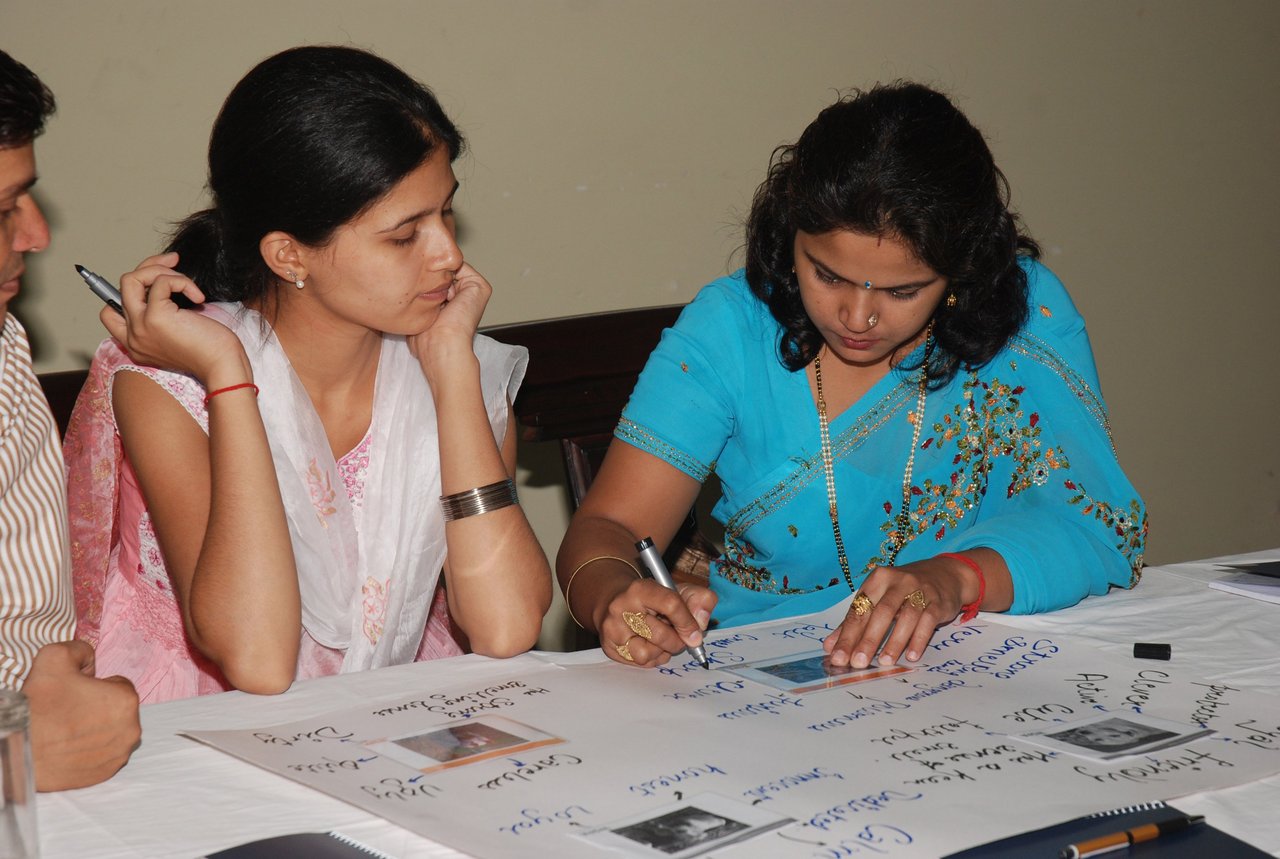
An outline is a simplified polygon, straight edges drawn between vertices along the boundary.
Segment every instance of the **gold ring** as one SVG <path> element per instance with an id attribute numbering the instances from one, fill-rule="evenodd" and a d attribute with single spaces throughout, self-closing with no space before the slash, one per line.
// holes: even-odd
<path id="1" fill-rule="evenodd" d="M 637 635 L 649 641 L 652 641 L 652 631 L 647 623 L 645 613 L 637 612 L 624 611 L 621 616 L 629 628 Z"/>
<path id="2" fill-rule="evenodd" d="M 630 639 L 637 636 L 633 636 L 627 639 L 627 641 L 621 644 L 613 644 L 614 648 L 622 658 L 628 662 L 634 662 L 635 660 L 629 650 L 629 646 Z"/>
<path id="3" fill-rule="evenodd" d="M 905 597 L 904 602 L 909 603 L 913 608 L 923 609 L 927 607 L 929 603 L 925 596 L 921 590 L 915 590 Z"/>
<path id="4" fill-rule="evenodd" d="M 854 598 L 852 602 L 852 608 L 856 616 L 860 617 L 864 616 L 874 609 L 875 605 L 865 594 L 859 593 Z"/>

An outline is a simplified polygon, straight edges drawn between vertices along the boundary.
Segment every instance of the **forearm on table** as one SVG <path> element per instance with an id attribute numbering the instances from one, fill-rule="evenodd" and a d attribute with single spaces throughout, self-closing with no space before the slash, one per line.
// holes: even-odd
<path id="1" fill-rule="evenodd" d="M 1000 555 L 1010 576 L 1011 599 L 1007 610 L 1016 613 L 1037 613 L 1055 610 L 1075 604 L 1090 594 L 1103 594 L 1112 586 L 1127 586 L 1132 575 L 1129 560 L 1108 538 L 1112 534 L 1093 527 L 1093 522 L 1082 517 L 1055 518 L 1032 514 L 1019 514 L 985 522 L 964 533 L 957 543 L 965 548 L 951 550 L 967 554 L 972 546 L 983 546 Z"/>
<path id="2" fill-rule="evenodd" d="M 550 598 L 550 572 L 541 547 L 519 504 L 446 522 L 445 531 L 448 550 L 446 573 L 450 611 L 476 652 L 497 656 L 508 656 L 525 651 L 535 644 Z M 433 388 L 440 446 L 442 495 L 451 495 L 506 480 L 514 476 L 515 436 L 509 424 L 503 450 L 498 447 L 482 396 L 478 362 L 473 358 Z"/>

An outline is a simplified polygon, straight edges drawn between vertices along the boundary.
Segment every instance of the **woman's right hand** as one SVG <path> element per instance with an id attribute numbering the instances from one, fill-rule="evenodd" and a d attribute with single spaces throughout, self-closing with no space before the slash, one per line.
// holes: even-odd
<path id="1" fill-rule="evenodd" d="M 179 258 L 176 252 L 150 256 L 121 278 L 123 317 L 107 306 L 100 314 L 100 319 L 108 331 L 126 350 L 135 362 L 193 375 L 209 388 L 250 380 L 252 376 L 240 341 L 229 328 L 197 312 L 181 308 L 171 298 L 180 293 L 198 305 L 205 301 L 205 296 L 195 283 L 174 269 Z"/>
<path id="2" fill-rule="evenodd" d="M 650 579 L 642 579 L 632 561 L 637 539 L 647 535 L 661 552 L 667 548 L 696 500 L 701 483 L 653 454 L 626 443 L 611 444 L 595 479 L 571 521 L 557 557 L 558 578 L 575 621 L 597 633 L 603 651 L 614 661 L 641 667 L 657 667 L 687 648 L 701 644 L 718 597 L 700 580 L 677 576 L 675 592 Z"/>
<path id="3" fill-rule="evenodd" d="M 717 598 L 709 588 L 689 583 L 678 583 L 675 592 L 650 579 L 635 579 L 610 599 L 593 619 L 604 651 L 611 659 L 625 664 L 648 668 L 665 664 L 674 655 L 703 642 L 703 632 L 709 623 Z"/>

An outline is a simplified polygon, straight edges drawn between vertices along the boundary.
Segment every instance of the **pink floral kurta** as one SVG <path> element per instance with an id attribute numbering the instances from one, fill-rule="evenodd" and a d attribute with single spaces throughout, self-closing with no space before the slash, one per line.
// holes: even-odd
<path id="1" fill-rule="evenodd" d="M 68 464 L 73 567 L 80 637 L 96 645 L 98 676 L 124 675 L 134 683 L 144 704 L 231 689 L 217 667 L 194 649 L 186 635 L 170 579 L 133 469 L 123 454 L 111 407 L 111 383 L 117 371 L 139 372 L 154 380 L 176 399 L 207 433 L 208 421 L 203 388 L 191 377 L 133 365 L 117 344 L 110 340 L 100 346 L 68 431 L 65 450 Z M 416 658 L 422 660 L 461 654 L 460 634 L 450 621 L 441 578 Z M 336 462 L 359 530 L 369 461 L 370 434 Z M 345 653 L 322 646 L 303 630 L 297 669 L 299 679 L 338 673 Z M 374 642 L 381 633 L 388 583 L 369 576 L 362 587 L 363 632 Z M 335 488 L 318 477 L 309 487 L 318 518 L 331 515 Z M 105 529 L 101 520 L 115 508 L 114 527 Z"/>

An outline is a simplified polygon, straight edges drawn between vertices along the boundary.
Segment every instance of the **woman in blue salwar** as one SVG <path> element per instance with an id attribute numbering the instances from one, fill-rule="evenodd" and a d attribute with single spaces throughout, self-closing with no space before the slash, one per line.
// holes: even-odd
<path id="1" fill-rule="evenodd" d="M 1146 526 L 1144 505 L 1118 464 L 1083 319 L 1010 208 L 1007 186 L 981 134 L 943 95 L 919 84 L 897 83 L 844 98 L 821 113 L 795 144 L 778 149 L 746 224 L 746 269 L 705 286 L 652 354 L 626 408 L 602 470 L 568 529 L 556 566 L 573 618 L 600 635 L 605 652 L 619 662 L 654 667 L 694 643 L 713 622 L 720 628 L 817 611 L 854 595 L 846 617 L 823 644 L 833 665 L 859 667 L 919 659 L 937 627 L 987 611 L 1027 613 L 1055 610 L 1139 580 Z M 685 578 L 674 593 L 638 575 L 632 562 L 635 540 L 651 535 L 661 549 L 672 539 L 707 476 L 715 472 L 723 492 L 712 514 L 725 526 L 724 552 L 711 562 L 709 582 Z"/>

